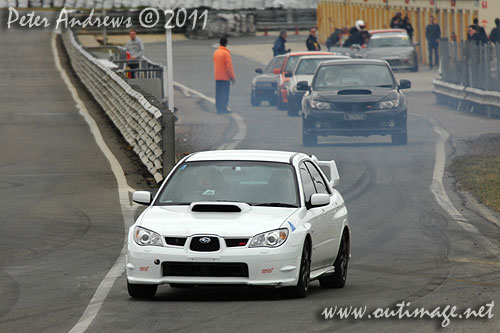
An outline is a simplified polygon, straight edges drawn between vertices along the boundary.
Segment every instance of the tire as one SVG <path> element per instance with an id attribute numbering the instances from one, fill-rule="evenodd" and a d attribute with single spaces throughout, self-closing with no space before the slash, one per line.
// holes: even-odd
<path id="1" fill-rule="evenodd" d="M 407 143 L 407 131 L 405 128 L 404 132 L 401 133 L 391 134 L 391 140 L 393 145 L 406 145 Z"/>
<path id="2" fill-rule="evenodd" d="M 260 106 L 261 104 L 261 100 L 259 99 L 252 93 L 251 96 L 251 105 L 254 106 Z"/>
<path id="3" fill-rule="evenodd" d="M 283 295 L 287 297 L 294 298 L 304 298 L 307 296 L 310 279 L 311 252 L 310 248 L 309 243 L 304 243 L 301 259 L 301 263 L 299 273 L 299 279 L 296 286 L 283 288 L 280 290 Z"/>
<path id="4" fill-rule="evenodd" d="M 415 63 L 414 67 L 413 67 L 409 70 L 412 72 L 418 72 L 419 70 L 418 58 L 415 58 Z"/>
<path id="5" fill-rule="evenodd" d="M 343 234 L 342 239 L 336 259 L 334 263 L 335 273 L 333 274 L 319 279 L 320 285 L 323 288 L 342 288 L 345 286 L 347 279 L 347 274 L 349 257 L 349 253 L 348 246 L 345 234 Z"/>
<path id="6" fill-rule="evenodd" d="M 298 116 L 299 112 L 297 111 L 299 111 L 296 104 L 292 102 L 293 101 L 289 99 L 288 103 L 287 104 L 287 115 L 293 117 L 294 117 Z"/>
<path id="7" fill-rule="evenodd" d="M 158 285 L 154 284 L 132 284 L 127 281 L 127 286 L 129 295 L 133 298 L 149 299 L 154 297 L 156 293 Z"/>

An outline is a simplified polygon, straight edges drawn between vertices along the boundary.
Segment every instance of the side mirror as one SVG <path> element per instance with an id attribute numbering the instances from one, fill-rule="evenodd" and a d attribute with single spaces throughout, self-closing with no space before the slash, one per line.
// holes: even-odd
<path id="1" fill-rule="evenodd" d="M 261 68 L 257 68 L 256 67 L 255 72 L 259 74 L 263 74 L 263 69 Z"/>
<path id="2" fill-rule="evenodd" d="M 293 73 L 291 72 L 286 72 L 284 76 L 287 78 L 289 78 L 293 76 Z"/>
<path id="3" fill-rule="evenodd" d="M 298 81 L 296 88 L 297 86 L 297 90 L 302 91 L 309 91 L 310 89 L 310 88 L 307 81 L 300 81 L 299 83 Z"/>
<path id="4" fill-rule="evenodd" d="M 144 205 L 150 205 L 152 200 L 152 197 L 151 192 L 147 191 L 135 191 L 133 194 L 132 198 L 133 202 Z"/>
<path id="5" fill-rule="evenodd" d="M 407 89 L 411 88 L 411 81 L 403 79 L 401 79 L 399 87 L 399 89 Z"/>
<path id="6" fill-rule="evenodd" d="M 321 207 L 330 204 L 330 196 L 329 194 L 321 193 L 316 193 L 311 196 L 311 207 Z"/>
<path id="7" fill-rule="evenodd" d="M 278 75 L 282 72 L 281 71 L 279 68 L 275 68 L 274 70 L 273 68 L 273 74 Z"/>

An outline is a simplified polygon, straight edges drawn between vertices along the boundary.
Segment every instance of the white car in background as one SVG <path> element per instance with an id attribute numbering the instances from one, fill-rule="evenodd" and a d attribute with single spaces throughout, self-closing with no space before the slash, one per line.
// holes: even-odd
<path id="1" fill-rule="evenodd" d="M 287 107 L 287 114 L 290 116 L 298 116 L 301 109 L 301 102 L 305 92 L 297 90 L 297 83 L 301 81 L 307 81 L 309 85 L 311 84 L 315 71 L 321 62 L 323 61 L 339 59 L 350 59 L 350 56 L 336 55 L 313 55 L 309 56 L 302 56 L 292 72 L 285 75 L 291 79 L 286 83 L 288 100 Z"/>
<path id="2" fill-rule="evenodd" d="M 138 191 L 133 194 L 133 201 L 148 206 L 129 230 L 126 273 L 129 295 L 135 298 L 152 298 L 160 284 L 169 284 L 173 287 L 192 285 L 244 285 L 280 287 L 290 297 L 306 297 L 310 279 L 319 279 L 321 286 L 327 288 L 342 288 L 346 282 L 348 262 L 350 257 L 350 233 L 347 208 L 341 195 L 336 188 L 339 181 L 339 175 L 334 161 L 319 161 L 314 157 L 302 153 L 248 150 L 196 152 L 182 159 L 175 167 L 154 197 L 148 191 Z"/>

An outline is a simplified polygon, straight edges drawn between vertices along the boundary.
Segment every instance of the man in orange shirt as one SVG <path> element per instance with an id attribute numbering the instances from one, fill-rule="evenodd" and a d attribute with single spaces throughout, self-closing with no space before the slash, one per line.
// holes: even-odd
<path id="1" fill-rule="evenodd" d="M 230 85 L 230 80 L 234 85 L 235 81 L 235 76 L 230 51 L 226 48 L 228 41 L 226 37 L 222 37 L 220 40 L 220 45 L 213 55 L 215 80 L 216 82 L 216 105 L 217 113 L 230 113 L 227 109 L 229 99 Z"/>

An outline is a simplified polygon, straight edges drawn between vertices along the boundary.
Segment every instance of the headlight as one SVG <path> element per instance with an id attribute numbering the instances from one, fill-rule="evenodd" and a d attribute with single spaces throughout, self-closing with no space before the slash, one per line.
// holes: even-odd
<path id="1" fill-rule="evenodd" d="M 393 99 L 395 100 L 389 100 L 380 102 L 378 106 L 379 109 L 390 109 L 395 108 L 399 106 L 399 100 L 397 99 Z"/>
<path id="2" fill-rule="evenodd" d="M 137 226 L 136 226 L 134 230 L 134 239 L 137 244 L 142 246 L 146 245 L 157 246 L 163 246 L 160 235 L 154 232 L 144 228 Z"/>
<path id="3" fill-rule="evenodd" d="M 288 231 L 287 227 L 282 229 L 278 229 L 259 234 L 253 237 L 250 243 L 249 247 L 277 247 L 284 243 L 288 236 Z"/>
<path id="4" fill-rule="evenodd" d="M 324 110 L 332 109 L 331 108 L 331 104 L 326 102 L 320 102 L 312 100 L 310 103 L 311 107 L 315 109 Z"/>

